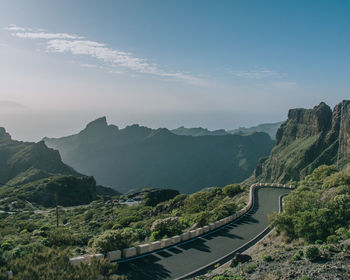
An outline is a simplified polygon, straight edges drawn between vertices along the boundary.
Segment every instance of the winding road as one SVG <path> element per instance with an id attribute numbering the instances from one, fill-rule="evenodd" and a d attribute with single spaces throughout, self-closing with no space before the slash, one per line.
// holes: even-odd
<path id="1" fill-rule="evenodd" d="M 225 256 L 232 257 L 228 255 L 254 239 L 267 229 L 268 225 L 268 220 L 267 215 L 275 211 L 279 211 L 280 196 L 287 194 L 292 190 L 288 189 L 268 187 L 255 189 L 254 196 L 254 205 L 250 211 L 245 215 L 239 219 L 225 226 L 198 238 L 189 241 L 161 251 L 152 253 L 143 257 L 119 263 L 119 273 L 127 275 L 129 280 L 143 280 L 184 279 L 190 276 L 195 271 L 205 267 L 210 263 L 214 263 Z"/>

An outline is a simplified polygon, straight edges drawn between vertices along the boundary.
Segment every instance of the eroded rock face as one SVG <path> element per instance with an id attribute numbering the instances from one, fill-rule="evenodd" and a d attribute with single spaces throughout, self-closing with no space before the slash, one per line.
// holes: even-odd
<path id="1" fill-rule="evenodd" d="M 344 162 L 349 159 L 350 153 L 350 101 L 346 100 L 335 106 L 333 113 L 329 106 L 322 102 L 317 106 L 312 109 L 289 109 L 287 121 L 281 125 L 276 134 L 276 145 L 268 158 L 260 160 L 254 172 L 254 180 L 270 181 L 281 182 L 285 183 L 291 180 L 300 180 L 311 172 L 315 168 L 323 164 L 335 164 L 338 159 L 338 150 L 340 162 Z"/>
<path id="2" fill-rule="evenodd" d="M 288 118 L 286 122 L 281 125 L 277 132 L 276 137 L 276 145 L 281 143 L 285 144 L 293 141 L 296 139 L 316 135 L 320 133 L 324 133 L 328 131 L 331 125 L 332 119 L 332 112 L 329 106 L 322 102 L 317 106 L 312 109 L 293 109 L 289 110 L 288 114 Z"/>

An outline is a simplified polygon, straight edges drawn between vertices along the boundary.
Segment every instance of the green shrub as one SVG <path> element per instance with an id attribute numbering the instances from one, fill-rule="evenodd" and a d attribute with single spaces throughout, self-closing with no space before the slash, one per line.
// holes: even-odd
<path id="1" fill-rule="evenodd" d="M 327 243 L 331 244 L 334 243 L 338 243 L 339 241 L 339 237 L 335 235 L 331 235 L 327 237 Z"/>
<path id="2" fill-rule="evenodd" d="M 13 260 L 8 264 L 8 268 L 13 271 L 14 279 L 81 279 L 92 280 L 99 279 L 100 275 L 101 275 L 103 279 L 111 279 L 112 275 L 116 273 L 117 269 L 117 264 L 109 262 L 108 260 L 100 260 L 94 259 L 88 264 L 82 264 L 78 266 L 74 266 L 69 263 L 69 256 L 67 251 L 48 250 L 38 253 L 37 253 Z"/>
<path id="3" fill-rule="evenodd" d="M 294 261 L 298 261 L 302 259 L 302 254 L 301 256 L 299 252 L 297 253 L 296 253 L 292 256 L 292 260 Z"/>
<path id="4" fill-rule="evenodd" d="M 232 214 L 238 210 L 238 208 L 235 203 L 231 202 L 226 202 L 228 203 L 221 204 L 212 211 L 215 213 L 214 216 L 215 220 L 218 220 L 226 217 Z"/>
<path id="5" fill-rule="evenodd" d="M 180 234 L 185 227 L 183 223 L 176 217 L 168 217 L 170 218 L 161 219 L 154 221 L 151 227 L 152 237 L 155 240 L 160 239 L 166 236 L 168 236 L 168 237 Z"/>
<path id="6" fill-rule="evenodd" d="M 304 275 L 299 279 L 302 280 L 313 280 L 309 277 Z"/>
<path id="7" fill-rule="evenodd" d="M 312 173 L 306 177 L 306 180 L 310 182 L 311 181 L 320 181 L 333 174 L 339 171 L 337 169 L 334 165 L 329 166 L 325 165 L 320 165 L 322 166 L 317 167 Z"/>
<path id="8" fill-rule="evenodd" d="M 99 235 L 100 236 L 95 237 L 92 243 L 92 247 L 94 248 L 96 252 L 100 252 L 105 253 L 109 251 L 111 251 L 125 248 L 130 247 L 138 238 L 137 233 L 133 230 L 130 228 L 124 228 L 126 229 L 112 230 L 108 230 Z"/>
<path id="9" fill-rule="evenodd" d="M 85 221 L 91 220 L 93 218 L 94 214 L 95 213 L 91 210 L 89 210 L 85 213 L 84 217 Z"/>
<path id="10" fill-rule="evenodd" d="M 272 256 L 268 255 L 264 256 L 263 257 L 263 261 L 266 262 L 271 262 L 273 260 Z"/>
<path id="11" fill-rule="evenodd" d="M 350 183 L 350 176 L 349 176 L 342 172 L 339 172 L 335 173 L 326 178 L 325 178 L 323 186 L 328 189 L 333 187 L 337 187 L 343 185 L 349 185 Z"/>
<path id="12" fill-rule="evenodd" d="M 278 232 L 285 232 L 290 238 L 302 238 L 311 243 L 321 244 L 326 241 L 328 236 L 332 235 L 340 228 L 347 226 L 350 219 L 350 177 L 340 172 L 334 173 L 334 167 L 324 167 L 317 169 L 309 176 L 305 180 L 302 185 L 285 198 L 285 211 L 279 214 L 270 215 L 269 219 L 272 225 L 275 226 Z M 323 179 L 323 188 L 320 186 Z M 341 192 L 338 188 L 342 187 Z"/>
<path id="13" fill-rule="evenodd" d="M 244 190 L 239 184 L 232 184 L 225 186 L 223 189 L 223 193 L 227 196 L 232 197 L 241 192 Z"/>
<path id="14" fill-rule="evenodd" d="M 46 245 L 50 247 L 55 246 L 60 246 L 79 245 L 86 245 L 87 243 L 86 237 L 80 236 L 76 234 L 73 234 L 67 230 L 62 228 L 58 228 L 50 231 L 47 236 L 46 243 Z"/>
<path id="15" fill-rule="evenodd" d="M 308 260 L 313 261 L 314 261 L 320 258 L 320 252 L 318 247 L 314 246 L 310 246 L 306 248 L 305 252 L 305 256 Z"/>
<path id="16" fill-rule="evenodd" d="M 195 223 L 196 223 L 201 227 L 206 225 L 209 224 L 210 217 L 210 213 L 206 211 L 202 211 L 204 212 L 199 213 L 195 219 Z"/>
<path id="17" fill-rule="evenodd" d="M 16 245 L 14 240 L 5 240 L 1 245 L 1 249 L 5 251 L 8 251 L 14 248 L 15 246 Z"/>
<path id="18" fill-rule="evenodd" d="M 245 265 L 242 269 L 243 272 L 246 273 L 250 274 L 254 272 L 256 270 L 257 266 L 257 264 L 256 264 L 252 263 L 254 264 L 249 264 Z"/>

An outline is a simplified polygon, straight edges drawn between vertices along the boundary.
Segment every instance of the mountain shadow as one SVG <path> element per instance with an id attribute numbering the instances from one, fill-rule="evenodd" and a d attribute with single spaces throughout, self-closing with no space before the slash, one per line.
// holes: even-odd
<path id="1" fill-rule="evenodd" d="M 254 169 L 259 158 L 268 156 L 273 146 L 273 142 L 266 133 L 255 133 L 246 136 L 236 135 L 202 136 L 197 137 L 177 135 L 166 129 L 152 129 L 137 125 L 133 125 L 120 129 L 116 126 L 107 124 L 106 118 L 102 117 L 88 124 L 85 129 L 77 134 L 60 138 L 44 138 L 45 143 L 50 147 L 59 150 L 65 163 L 73 167 L 80 172 L 94 176 L 98 183 L 114 187 L 119 190 L 125 192 L 136 189 L 141 189 L 147 186 L 175 189 L 187 193 L 191 193 L 208 186 L 222 186 L 234 182 L 239 182 L 247 178 Z"/>

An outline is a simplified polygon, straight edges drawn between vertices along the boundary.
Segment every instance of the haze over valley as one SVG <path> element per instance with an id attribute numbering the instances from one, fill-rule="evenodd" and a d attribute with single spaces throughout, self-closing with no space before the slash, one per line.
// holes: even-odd
<path id="1" fill-rule="evenodd" d="M 0 280 L 171 280 L 175 279 L 210 280 L 307 280 L 350 279 L 350 19 L 350 1 L 208 0 L 56 0 L 44 1 L 22 0 L 2 0 L 0 7 Z"/>

